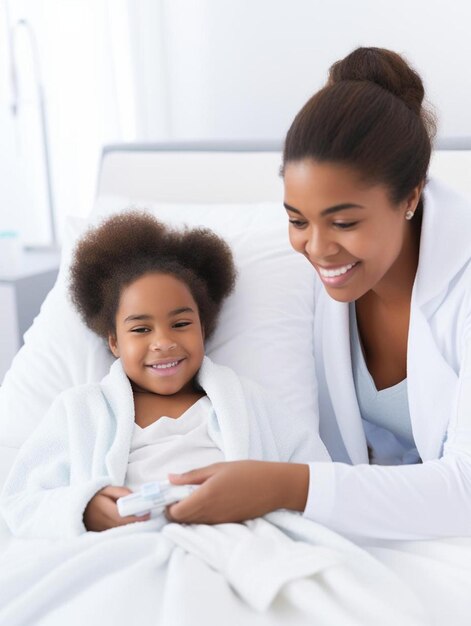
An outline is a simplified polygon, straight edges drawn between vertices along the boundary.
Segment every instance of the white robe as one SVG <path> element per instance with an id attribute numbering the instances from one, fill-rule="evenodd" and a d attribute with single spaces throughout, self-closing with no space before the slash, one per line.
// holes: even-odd
<path id="1" fill-rule="evenodd" d="M 418 268 L 412 295 L 407 357 L 407 382 L 413 436 L 423 464 L 388 466 L 368 465 L 367 443 L 356 398 L 351 366 L 348 305 L 331 300 L 319 280 L 316 298 L 315 327 L 315 355 L 318 378 L 321 435 L 335 463 L 310 463 L 310 489 L 305 516 L 351 536 L 403 540 L 471 535 L 471 203 L 436 180 L 426 186 Z M 379 447 L 386 432 L 372 428 L 368 435 L 375 438 L 375 448 Z"/>
<path id="2" fill-rule="evenodd" d="M 112 366 L 109 373 L 100 383 L 78 386 L 62 393 L 19 452 L 4 487 L 0 501 L 1 510 L 12 533 L 17 536 L 54 538 L 72 536 L 85 532 L 83 513 L 87 504 L 96 492 L 108 485 L 120 486 L 124 484 L 134 424 L 134 407 L 132 390 L 119 359 Z M 327 459 L 325 449 L 317 435 L 296 423 L 296 416 L 289 415 L 287 409 L 275 404 L 259 386 L 236 375 L 231 369 L 214 363 L 205 356 L 198 375 L 198 381 L 211 401 L 214 411 L 209 427 L 209 434 L 224 454 L 226 460 L 249 459 L 262 459 L 276 461 Z"/>

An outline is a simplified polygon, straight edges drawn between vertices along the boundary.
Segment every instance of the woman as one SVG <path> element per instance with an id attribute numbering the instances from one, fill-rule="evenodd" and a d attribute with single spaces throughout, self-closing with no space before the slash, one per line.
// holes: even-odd
<path id="1" fill-rule="evenodd" d="M 190 498 L 169 508 L 169 516 L 176 521 L 210 523 L 248 519 L 281 507 L 301 511 L 309 518 L 349 535 L 401 539 L 471 535 L 471 205 L 441 184 L 427 179 L 434 124 L 422 105 L 424 93 L 421 79 L 398 54 L 382 49 L 361 47 L 331 67 L 328 84 L 308 101 L 294 120 L 286 139 L 283 158 L 285 200 L 291 245 L 313 265 L 318 277 L 315 323 L 315 355 L 318 374 L 321 434 L 334 462 L 295 465 L 249 462 L 218 464 L 171 478 L 174 483 L 203 484 Z"/>

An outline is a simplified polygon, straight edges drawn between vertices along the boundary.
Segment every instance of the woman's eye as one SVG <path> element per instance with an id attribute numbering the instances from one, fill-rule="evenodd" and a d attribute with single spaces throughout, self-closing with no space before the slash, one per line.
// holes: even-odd
<path id="1" fill-rule="evenodd" d="M 307 224 L 308 223 L 303 221 L 297 220 L 289 220 L 289 223 L 295 228 L 300 229 L 304 228 Z"/>
<path id="2" fill-rule="evenodd" d="M 345 230 L 353 227 L 359 223 L 357 222 L 334 222 L 333 224 L 335 228 L 342 229 L 340 230 Z"/>

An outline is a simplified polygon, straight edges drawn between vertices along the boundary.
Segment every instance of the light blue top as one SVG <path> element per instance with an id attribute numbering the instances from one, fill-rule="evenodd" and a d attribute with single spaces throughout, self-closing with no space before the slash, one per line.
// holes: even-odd
<path id="1" fill-rule="evenodd" d="M 398 463 L 417 463 L 420 459 L 414 441 L 408 403 L 407 386 L 407 378 L 391 387 L 378 391 L 366 364 L 359 335 L 354 302 L 349 305 L 350 319 L 350 333 L 353 376 L 357 399 L 365 431 L 370 447 L 373 447 L 372 454 L 374 462 L 391 464 Z M 397 459 L 384 458 L 386 446 L 373 446 L 367 434 L 373 430 L 370 426 L 377 427 L 375 440 L 377 440 L 377 428 L 384 430 L 384 440 L 392 435 L 399 444 L 402 454 Z"/>

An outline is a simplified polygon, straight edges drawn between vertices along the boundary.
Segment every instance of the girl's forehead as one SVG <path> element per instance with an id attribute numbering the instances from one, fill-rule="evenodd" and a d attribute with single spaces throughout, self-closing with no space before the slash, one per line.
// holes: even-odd
<path id="1" fill-rule="evenodd" d="M 147 306 L 155 309 L 164 310 L 172 310 L 179 307 L 186 306 L 196 306 L 194 299 L 188 286 L 181 280 L 169 274 L 153 273 L 149 273 L 138 278 L 121 290 L 120 299 L 120 309 L 127 308 L 132 308 L 138 306 Z"/>

